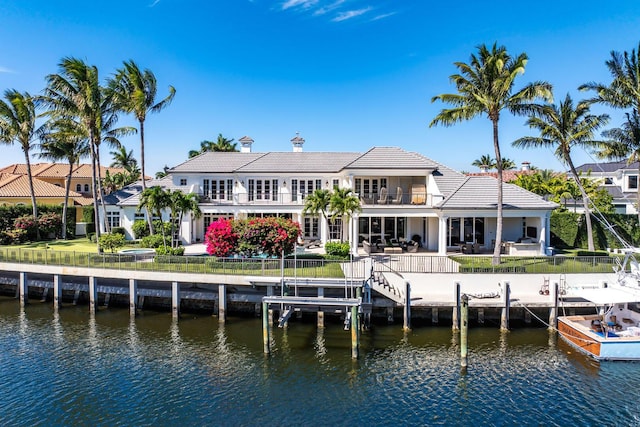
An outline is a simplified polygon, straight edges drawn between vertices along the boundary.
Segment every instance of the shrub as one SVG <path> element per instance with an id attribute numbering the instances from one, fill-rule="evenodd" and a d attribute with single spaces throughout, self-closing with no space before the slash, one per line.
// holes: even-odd
<path id="1" fill-rule="evenodd" d="M 123 236 L 125 236 L 125 228 L 123 227 L 113 227 L 111 230 L 111 234 L 119 234 Z"/>
<path id="2" fill-rule="evenodd" d="M 208 228 L 205 234 L 206 249 L 209 254 L 218 257 L 224 257 L 228 256 L 232 253 L 237 251 L 238 234 L 233 229 L 233 221 L 221 218 L 211 223 Z"/>
<path id="3" fill-rule="evenodd" d="M 609 253 L 605 251 L 595 251 L 579 250 L 581 251 L 577 251 L 576 256 L 582 257 L 585 256 L 609 256 Z"/>
<path id="4" fill-rule="evenodd" d="M 83 207 L 82 218 L 82 222 L 89 223 L 94 223 L 95 218 L 94 217 L 94 210 L 93 206 L 85 206 Z"/>
<path id="5" fill-rule="evenodd" d="M 331 256 L 344 257 L 348 257 L 350 250 L 350 246 L 348 242 L 327 242 L 324 246 L 327 255 Z"/>
<path id="6" fill-rule="evenodd" d="M 135 220 L 132 226 L 132 230 L 135 239 L 141 239 L 144 237 L 149 236 L 150 233 L 148 224 L 146 220 Z"/>
<path id="7" fill-rule="evenodd" d="M 148 236 L 141 238 L 140 246 L 144 248 L 159 248 L 164 246 L 166 241 L 166 246 L 170 246 L 170 236 L 166 236 L 163 242 L 163 236 L 159 234 Z"/>
<path id="8" fill-rule="evenodd" d="M 88 232 L 87 235 L 88 240 L 91 242 L 95 243 L 96 241 L 96 233 L 92 232 Z"/>
<path id="9" fill-rule="evenodd" d="M 111 233 L 109 234 L 104 234 L 100 236 L 99 241 L 99 245 L 102 250 L 109 249 L 113 253 L 118 248 L 124 246 L 125 242 L 124 235 Z"/>
<path id="10" fill-rule="evenodd" d="M 56 237 L 61 237 L 62 218 L 59 214 L 51 212 L 52 213 L 44 213 L 38 216 L 38 226 L 43 236 L 46 236 L 52 234 Z"/>
<path id="11" fill-rule="evenodd" d="M 156 248 L 156 254 L 159 255 L 181 256 L 185 255 L 184 254 L 185 248 L 183 247 L 172 248 L 168 246 L 167 245 L 166 249 L 162 246 Z"/>
<path id="12" fill-rule="evenodd" d="M 33 215 L 25 215 L 15 219 L 14 224 L 15 229 L 23 230 L 25 233 L 26 239 L 30 240 L 34 240 L 36 236 L 37 226 L 36 222 L 34 219 Z"/>

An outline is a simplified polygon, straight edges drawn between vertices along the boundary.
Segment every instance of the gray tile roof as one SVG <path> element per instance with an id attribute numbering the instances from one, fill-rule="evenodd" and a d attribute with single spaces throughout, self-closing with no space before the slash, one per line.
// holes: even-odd
<path id="1" fill-rule="evenodd" d="M 433 172 L 433 176 L 437 186 L 441 193 L 446 196 L 456 190 L 466 179 L 465 175 L 446 166 L 442 164 L 435 162 L 438 166 L 437 170 Z"/>
<path id="2" fill-rule="evenodd" d="M 493 177 L 467 176 L 459 186 L 440 203 L 437 207 L 443 209 L 496 209 L 497 201 L 498 181 Z M 557 204 L 545 200 L 539 196 L 513 184 L 504 183 L 503 186 L 503 209 L 553 209 L 557 207 Z"/>
<path id="3" fill-rule="evenodd" d="M 140 199 L 140 195 L 142 191 L 142 185 L 141 181 L 139 181 L 115 192 L 105 196 L 105 204 L 109 205 L 132 206 L 138 206 Z M 185 187 L 177 186 L 173 184 L 172 178 L 170 175 L 160 179 L 147 180 L 146 185 L 147 189 L 154 186 L 159 186 L 166 189 L 185 191 Z"/>
<path id="4" fill-rule="evenodd" d="M 626 161 L 620 161 L 616 162 L 596 163 L 587 163 L 576 167 L 576 171 L 585 173 L 590 170 L 595 173 L 608 173 L 615 172 L 619 170 L 630 169 L 634 170 L 638 170 L 638 164 L 637 162 L 627 165 Z"/>
<path id="5" fill-rule="evenodd" d="M 439 165 L 430 159 L 414 152 L 409 152 L 397 147 L 373 147 L 346 166 L 345 169 L 394 169 L 398 168 L 405 169 L 430 169 L 435 168 Z"/>
<path id="6" fill-rule="evenodd" d="M 339 172 L 349 163 L 358 157 L 361 153 L 349 152 L 271 152 L 265 154 L 251 162 L 239 167 L 236 171 L 240 173 L 292 173 L 296 172 L 311 173 L 335 173 Z"/>
<path id="7" fill-rule="evenodd" d="M 194 172 L 225 173 L 233 173 L 240 168 L 266 155 L 266 153 L 251 153 L 229 152 L 206 152 L 189 159 L 182 163 L 170 169 L 171 173 Z"/>

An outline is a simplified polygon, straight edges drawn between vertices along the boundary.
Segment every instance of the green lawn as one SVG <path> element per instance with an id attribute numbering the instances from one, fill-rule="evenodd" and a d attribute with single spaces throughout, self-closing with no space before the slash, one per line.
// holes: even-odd
<path id="1" fill-rule="evenodd" d="M 0 248 L 31 249 L 48 249 L 58 251 L 69 251 L 84 252 L 97 253 L 97 244 L 85 238 L 77 238 L 79 239 L 67 240 L 56 240 L 32 242 L 19 245 L 0 246 Z M 137 248 L 138 246 L 133 244 L 129 244 L 120 249 Z"/>

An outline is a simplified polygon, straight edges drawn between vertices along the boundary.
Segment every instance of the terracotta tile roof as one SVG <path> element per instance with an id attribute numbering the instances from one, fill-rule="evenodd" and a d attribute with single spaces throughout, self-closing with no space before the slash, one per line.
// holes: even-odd
<path id="1" fill-rule="evenodd" d="M 29 198 L 31 194 L 27 175 L 14 175 L 5 173 L 0 175 L 0 198 L 18 198 L 20 197 Z M 48 183 L 38 179 L 33 180 L 35 194 L 37 198 L 64 198 L 65 194 L 65 189 L 61 187 Z M 82 195 L 74 191 L 70 191 L 68 195 L 72 198 L 82 198 Z"/>
<path id="2" fill-rule="evenodd" d="M 503 176 L 502 174 L 503 182 L 509 183 L 515 180 L 518 176 L 523 175 L 529 175 L 537 173 L 535 170 L 503 170 Z M 467 176 L 477 176 L 484 177 L 488 176 L 497 179 L 497 172 L 475 172 L 471 173 L 466 173 Z"/>
<path id="3" fill-rule="evenodd" d="M 37 163 L 31 165 L 32 173 L 33 177 L 51 178 L 66 177 L 70 166 L 66 163 Z M 75 165 L 72 173 L 72 177 L 77 178 L 92 178 L 91 168 L 91 164 L 83 164 Z M 5 173 L 27 175 L 26 164 L 13 164 L 1 169 L 0 168 L 0 173 Z M 104 176 L 107 169 L 111 175 L 120 172 L 124 172 L 124 168 L 114 168 L 101 166 L 101 175 Z"/>

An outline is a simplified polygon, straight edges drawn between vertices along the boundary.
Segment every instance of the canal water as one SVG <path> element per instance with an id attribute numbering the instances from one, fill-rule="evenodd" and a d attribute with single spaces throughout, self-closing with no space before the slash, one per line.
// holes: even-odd
<path id="1" fill-rule="evenodd" d="M 400 325 L 378 326 L 362 335 L 361 359 L 355 361 L 350 358 L 350 334 L 336 323 L 319 332 L 313 323 L 292 322 L 287 330 L 274 328 L 273 354 L 266 358 L 262 352 L 261 320 L 252 318 L 229 318 L 226 326 L 219 326 L 215 317 L 184 315 L 178 324 L 172 321 L 170 313 L 145 312 L 132 322 L 126 309 L 103 309 L 91 317 L 86 306 L 65 306 L 57 315 L 50 304 L 31 303 L 22 311 L 15 299 L 1 297 L 0 308 L 0 426 L 151 425 L 155 426 L 351 425 L 532 425 L 539 426 L 640 425 L 640 363 L 598 363 L 582 356 L 544 329 L 517 329 L 502 335 L 496 327 L 473 328 L 469 332 L 469 370 L 461 374 L 457 338 L 448 327 L 422 327 L 403 334 Z"/>

